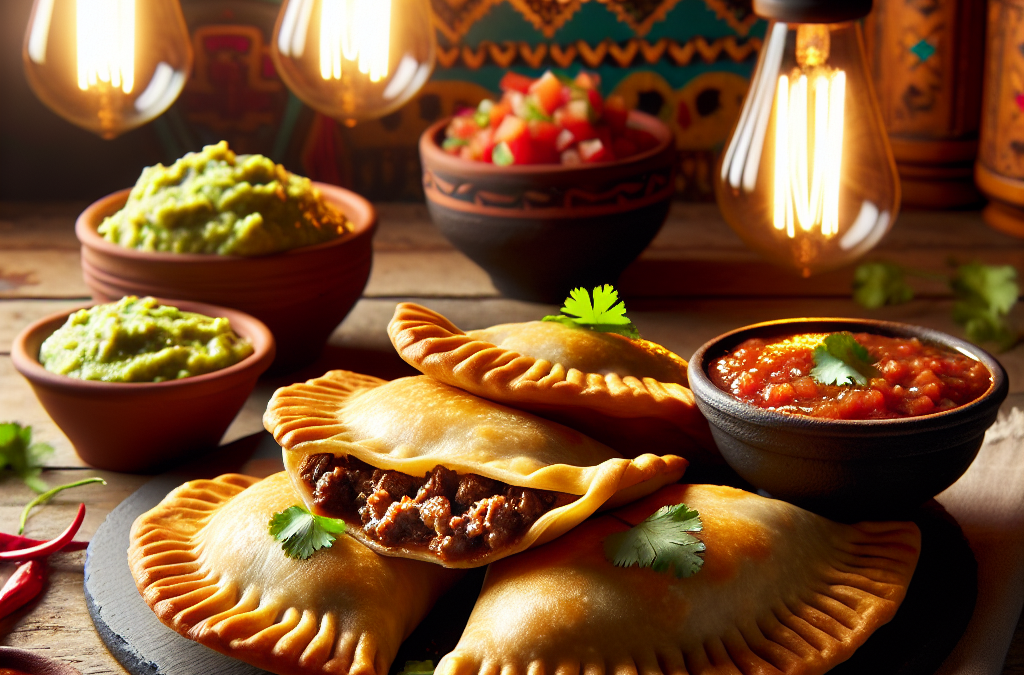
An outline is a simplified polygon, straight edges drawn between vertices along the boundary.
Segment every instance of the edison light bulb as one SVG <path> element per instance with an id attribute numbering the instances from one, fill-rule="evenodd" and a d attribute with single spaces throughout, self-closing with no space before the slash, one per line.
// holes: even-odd
<path id="1" fill-rule="evenodd" d="M 272 40 L 272 56 L 282 79 L 301 100 L 321 112 L 351 125 L 357 120 L 377 118 L 392 112 L 411 98 L 426 82 L 434 66 L 436 51 L 431 13 L 426 0 L 285 0 L 277 20 Z"/>
<path id="2" fill-rule="evenodd" d="M 716 179 L 716 195 L 724 218 L 749 246 L 774 262 L 798 269 L 804 276 L 848 264 L 878 243 L 893 223 L 900 205 L 898 176 L 865 63 L 859 26 L 856 22 L 830 23 L 789 23 L 777 21 L 770 24 L 740 117 L 725 149 Z"/>
<path id="3" fill-rule="evenodd" d="M 109 139 L 149 121 L 164 112 L 175 100 L 183 88 L 192 64 L 190 39 L 178 0 L 35 0 L 23 47 L 23 61 L 26 77 L 35 94 L 52 110 L 69 121 Z"/>

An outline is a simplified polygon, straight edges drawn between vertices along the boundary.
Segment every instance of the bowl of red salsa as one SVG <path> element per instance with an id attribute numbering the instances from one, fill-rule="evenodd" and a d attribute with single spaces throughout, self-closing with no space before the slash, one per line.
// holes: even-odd
<path id="1" fill-rule="evenodd" d="M 506 296 L 531 301 L 560 302 L 570 288 L 612 283 L 655 237 L 667 217 L 675 187 L 675 138 L 661 119 L 625 108 L 621 99 L 600 97 L 600 81 L 594 74 L 568 82 L 549 73 L 539 78 L 505 77 L 502 97 L 458 116 L 438 121 L 424 132 L 419 143 L 425 198 L 432 221 L 450 242 L 488 273 L 495 287 Z"/>
<path id="2" fill-rule="evenodd" d="M 726 461 L 743 479 L 769 494 L 834 517 L 856 519 L 894 516 L 933 497 L 958 479 L 973 460 L 1008 391 L 1007 375 L 997 360 L 977 346 L 942 332 L 908 324 L 859 319 L 812 318 L 782 320 L 743 327 L 720 336 L 703 345 L 689 361 L 688 378 L 701 410 L 709 420 L 714 438 Z"/>

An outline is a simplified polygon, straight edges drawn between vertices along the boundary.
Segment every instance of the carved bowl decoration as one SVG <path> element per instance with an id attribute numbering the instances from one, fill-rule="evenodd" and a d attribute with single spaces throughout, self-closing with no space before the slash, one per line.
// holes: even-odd
<path id="1" fill-rule="evenodd" d="M 495 287 L 507 297 L 540 302 L 560 302 L 573 287 L 612 283 L 654 238 L 666 219 L 675 187 L 674 139 L 669 128 L 656 118 L 633 110 L 628 121 L 644 129 L 660 140 L 656 147 L 628 158 L 608 162 L 570 166 L 551 164 L 501 166 L 463 159 L 444 152 L 441 146 L 449 119 L 438 121 L 423 133 L 419 144 L 426 201 L 432 220 L 450 242 L 489 274 Z"/>

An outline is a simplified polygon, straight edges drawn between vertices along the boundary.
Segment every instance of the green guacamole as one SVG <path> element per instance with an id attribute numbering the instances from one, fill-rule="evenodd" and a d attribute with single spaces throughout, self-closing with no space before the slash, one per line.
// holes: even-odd
<path id="1" fill-rule="evenodd" d="M 127 296 L 117 302 L 80 310 L 70 315 L 66 323 L 41 344 L 39 359 L 45 369 L 51 372 L 81 379 L 111 382 L 157 382 L 194 376 L 224 368 L 239 362 L 254 351 L 252 345 L 234 332 L 227 318 L 214 318 L 159 304 L 154 298 Z"/>
<path id="2" fill-rule="evenodd" d="M 189 153 L 168 167 L 159 164 L 144 169 L 124 208 L 101 223 L 98 230 L 104 238 L 127 248 L 163 252 L 258 256 L 329 241 L 352 229 L 344 216 L 325 201 L 309 179 L 292 174 L 263 155 L 236 155 L 224 141 L 195 153 Z"/>

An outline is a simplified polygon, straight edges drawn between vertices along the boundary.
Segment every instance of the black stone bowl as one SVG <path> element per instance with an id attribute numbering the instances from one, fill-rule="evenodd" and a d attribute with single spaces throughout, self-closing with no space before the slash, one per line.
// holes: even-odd
<path id="1" fill-rule="evenodd" d="M 658 146 L 628 158 L 578 166 L 551 164 L 501 166 L 463 159 L 444 152 L 441 146 L 449 119 L 439 121 L 423 132 L 419 144 L 426 202 L 432 221 L 449 241 L 488 273 L 495 287 L 505 296 L 528 301 L 555 303 L 562 302 L 572 288 L 614 283 L 623 270 L 642 252 L 660 230 L 667 216 L 675 188 L 674 136 L 667 126 L 655 117 L 632 110 L 629 121 L 658 138 Z"/>
<path id="2" fill-rule="evenodd" d="M 710 422 L 712 434 L 726 462 L 747 482 L 772 496 L 840 520 L 896 517 L 928 500 L 956 481 L 973 461 L 1008 392 L 1008 377 L 998 361 L 979 347 L 939 331 L 901 323 L 845 318 L 800 318 L 761 323 L 731 331 L 704 344 L 689 361 L 688 378 L 700 409 Z M 751 337 L 780 338 L 797 334 L 836 331 L 865 332 L 895 337 L 913 337 L 963 353 L 983 363 L 992 375 L 992 384 L 980 398 L 956 409 L 917 417 L 879 420 L 835 420 L 780 413 L 743 403 L 715 386 L 708 377 L 708 365 Z"/>

